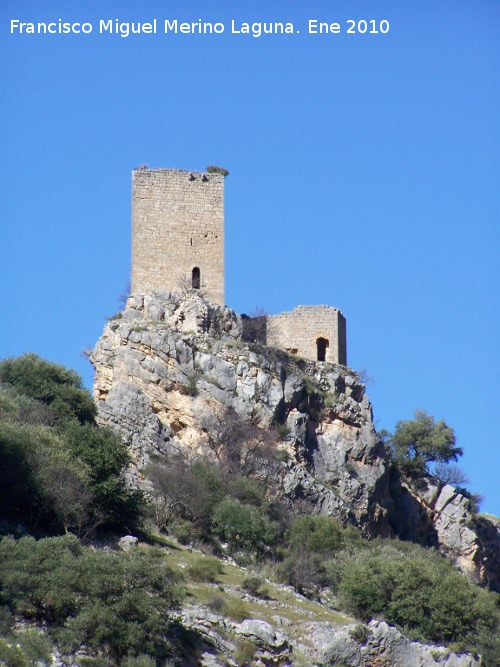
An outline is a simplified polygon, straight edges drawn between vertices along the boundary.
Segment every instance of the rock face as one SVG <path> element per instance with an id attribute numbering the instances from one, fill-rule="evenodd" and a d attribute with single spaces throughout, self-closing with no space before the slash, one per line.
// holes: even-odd
<path id="1" fill-rule="evenodd" d="M 311 627 L 310 639 L 317 646 L 317 659 L 320 664 L 333 665 L 343 664 L 347 667 L 362 667 L 369 665 L 384 667 L 424 667 L 428 666 L 451 667 L 479 667 L 480 661 L 469 654 L 457 654 L 449 652 L 445 647 L 431 646 L 411 641 L 394 628 L 381 621 L 373 621 L 367 626 L 353 626 L 339 629 L 331 628 Z"/>
<path id="2" fill-rule="evenodd" d="M 94 396 L 98 403 L 100 423 L 119 431 L 130 445 L 134 463 L 132 475 L 137 481 L 153 453 L 182 456 L 188 459 L 200 456 L 216 458 L 224 446 L 220 433 L 229 420 L 234 433 L 235 424 L 252 423 L 258 437 L 272 432 L 279 459 L 285 459 L 276 474 L 276 481 L 283 495 L 291 502 L 301 499 L 317 512 L 334 514 L 361 527 L 368 534 L 392 534 L 384 505 L 388 491 L 387 456 L 373 428 L 371 405 L 354 373 L 345 367 L 296 359 L 280 351 L 252 346 L 242 342 L 241 319 L 232 310 L 210 304 L 193 293 L 182 299 L 171 293 L 130 297 L 122 316 L 109 322 L 92 355 L 95 370 Z M 281 442 L 276 434 L 276 427 L 281 435 Z"/>
<path id="3" fill-rule="evenodd" d="M 450 485 L 438 486 L 428 484 L 425 494 L 421 493 L 417 496 L 422 504 L 422 509 L 432 521 L 432 527 L 435 532 L 438 546 L 442 552 L 450 556 L 461 569 L 479 582 L 487 584 L 494 590 L 500 592 L 500 531 L 493 523 L 476 515 L 472 510 L 470 500 Z"/>
<path id="4" fill-rule="evenodd" d="M 274 468 L 264 461 L 254 462 L 252 473 L 267 465 L 267 474 L 273 476 L 273 487 L 288 503 L 306 503 L 310 512 L 333 514 L 343 522 L 356 525 L 368 536 L 397 536 L 440 547 L 482 582 L 500 588 L 500 532 L 488 520 L 473 521 L 469 501 L 452 487 L 431 486 L 418 494 L 400 481 L 374 428 L 370 403 L 356 374 L 347 367 L 323 362 L 306 361 L 272 348 L 244 343 L 241 317 L 226 307 L 210 304 L 195 292 L 180 295 L 167 292 L 150 295 L 134 295 L 128 298 L 125 310 L 109 322 L 91 357 L 95 370 L 94 396 L 98 404 L 100 423 L 120 432 L 129 446 L 134 461 L 130 473 L 132 484 L 143 484 L 143 470 L 154 453 L 191 460 L 197 457 L 219 459 L 240 434 L 239 460 L 243 462 L 257 442 L 274 451 Z"/>
<path id="5" fill-rule="evenodd" d="M 269 622 L 255 619 L 247 619 L 238 624 L 200 607 L 190 607 L 183 611 L 182 618 L 184 626 L 196 631 L 205 644 L 201 663 L 204 667 L 221 667 L 225 665 L 239 665 L 233 659 L 237 647 L 234 642 L 223 637 L 229 635 L 249 640 L 254 647 L 254 656 L 251 664 L 256 666 L 277 665 L 281 667 L 291 667 L 295 664 L 307 664 L 312 666 L 377 667 L 480 667 L 480 660 L 469 654 L 457 654 L 444 647 L 427 645 L 409 640 L 396 629 L 381 621 L 371 621 L 368 626 L 354 625 L 341 626 L 325 621 L 302 623 L 294 627 L 293 636 L 301 636 L 300 641 L 289 635 L 286 627 L 277 632 Z"/>

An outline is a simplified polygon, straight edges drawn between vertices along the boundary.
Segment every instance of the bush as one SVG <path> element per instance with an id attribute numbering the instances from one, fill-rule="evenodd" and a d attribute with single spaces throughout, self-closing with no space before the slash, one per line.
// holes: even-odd
<path id="1" fill-rule="evenodd" d="M 348 612 L 365 621 L 381 615 L 390 623 L 399 627 L 412 638 L 432 642 L 462 642 L 472 648 L 480 633 L 493 631 L 498 623 L 498 612 L 495 608 L 494 596 L 468 582 L 466 578 L 455 571 L 452 565 L 439 554 L 414 545 L 392 542 L 388 544 L 378 540 L 371 548 L 340 553 L 335 562 L 339 572 L 339 582 L 336 586 L 340 605 Z"/>
<path id="2" fill-rule="evenodd" d="M 110 430 L 98 428 L 94 421 L 95 406 L 89 394 L 81 388 L 78 376 L 62 367 L 45 361 L 32 354 L 16 359 L 9 359 L 0 363 L 0 375 L 5 384 L 0 387 L 0 512 L 7 518 L 28 523 L 30 528 L 61 532 L 73 531 L 84 537 L 101 525 L 133 531 L 143 508 L 142 493 L 128 490 L 122 473 L 129 460 L 127 446 Z M 26 391 L 29 395 L 22 395 L 19 391 Z"/>
<path id="3" fill-rule="evenodd" d="M 228 494 L 242 502 L 244 504 L 253 505 L 257 507 L 265 507 L 268 503 L 266 496 L 266 488 L 256 480 L 250 477 L 237 476 L 230 481 L 228 487 Z"/>
<path id="4" fill-rule="evenodd" d="M 224 614 L 231 619 L 240 623 L 244 620 L 251 617 L 250 613 L 246 604 L 241 600 L 235 598 L 230 600 L 226 605 L 224 609 Z"/>
<path id="5" fill-rule="evenodd" d="M 39 426 L 29 426 L 4 422 L 0 424 L 0 506 L 2 514 L 11 518 L 30 522 L 32 527 L 39 525 L 50 527 L 59 530 L 84 532 L 93 525 L 93 512 L 92 507 L 94 496 L 90 486 L 89 468 L 81 461 L 76 461 L 65 448 L 64 440 L 52 430 Z"/>
<path id="6" fill-rule="evenodd" d="M 197 383 L 200 377 L 198 373 L 194 372 L 187 375 L 187 385 L 180 385 L 180 392 L 185 395 L 195 397 L 198 395 L 198 390 Z"/>
<path id="7" fill-rule="evenodd" d="M 276 424 L 275 429 L 277 433 L 280 440 L 283 441 L 290 435 L 291 431 L 290 427 L 285 423 L 283 424 Z"/>
<path id="8" fill-rule="evenodd" d="M 222 613 L 226 607 L 226 603 L 223 597 L 219 596 L 220 595 L 215 595 L 210 598 L 207 604 L 208 608 L 215 613 Z"/>
<path id="9" fill-rule="evenodd" d="M 210 523 L 213 509 L 225 496 L 225 485 L 217 469 L 198 461 L 191 467 L 183 461 L 171 461 L 173 462 L 156 463 L 149 466 L 147 474 L 152 483 L 153 488 L 150 494 L 156 522 L 162 530 L 167 530 L 171 521 L 176 518 L 179 524 L 186 520 L 192 523 L 188 525 L 186 538 L 178 538 L 184 543 L 192 542 L 197 531 L 193 529 L 192 524 L 206 530 Z"/>
<path id="10" fill-rule="evenodd" d="M 21 646 L 17 643 L 0 638 L 0 665 L 8 667 L 31 667 L 27 657 L 22 650 Z"/>
<path id="11" fill-rule="evenodd" d="M 243 589 L 255 596 L 260 597 L 266 597 L 266 590 L 267 589 L 263 588 L 264 581 L 261 577 L 255 576 L 250 576 L 243 579 L 242 584 Z"/>
<path id="12" fill-rule="evenodd" d="M 52 659 L 53 643 L 45 632 L 35 629 L 28 629 L 17 633 L 16 640 L 20 646 L 30 665 L 40 667 L 41 665 L 48 666 L 52 665 Z"/>
<path id="13" fill-rule="evenodd" d="M 50 407 L 58 420 L 72 420 L 76 419 L 81 423 L 89 423 L 94 424 L 97 411 L 95 404 L 90 395 L 83 387 L 81 378 L 75 371 L 67 369 L 60 365 L 43 360 L 32 352 L 17 358 L 7 358 L 0 363 L 0 382 L 14 387 L 19 393 L 37 400 Z"/>
<path id="14" fill-rule="evenodd" d="M 239 665 L 243 667 L 253 664 L 253 662 L 257 648 L 257 645 L 252 640 L 246 639 L 239 639 L 236 644 L 237 648 L 236 650 L 235 657 Z"/>
<path id="15" fill-rule="evenodd" d="M 321 557 L 317 554 L 313 554 L 305 550 L 296 550 L 281 563 L 276 567 L 276 576 L 279 581 L 292 586 L 297 592 L 308 597 L 314 597 L 320 588 L 325 586 L 328 582 L 324 565 Z"/>
<path id="16" fill-rule="evenodd" d="M 349 635 L 356 641 L 362 644 L 366 644 L 367 641 L 371 633 L 370 629 L 366 626 L 362 625 L 357 625 L 349 629 Z"/>
<path id="17" fill-rule="evenodd" d="M 47 625 L 49 634 L 57 641 L 63 653 L 73 653 L 84 644 L 96 653 L 104 652 L 115 664 L 126 656 L 144 653 L 156 658 L 164 657 L 169 649 L 167 637 L 171 611 L 179 607 L 182 597 L 179 578 L 153 555 L 138 549 L 127 553 L 112 554 L 83 547 L 74 535 L 36 541 L 32 538 L 23 538 L 19 541 L 4 537 L 0 542 L 0 602 L 23 620 Z"/>
<path id="18" fill-rule="evenodd" d="M 225 178 L 228 174 L 229 176 L 229 171 L 227 169 L 220 167 L 212 165 L 206 167 L 207 174 L 208 173 L 214 173 L 223 175 Z"/>
<path id="19" fill-rule="evenodd" d="M 271 521 L 261 510 L 254 506 L 245 504 L 234 498 L 227 497 L 215 508 L 213 519 L 217 531 L 222 540 L 226 540 L 232 550 L 239 550 L 265 552 L 276 540 L 279 533 L 278 523 Z"/>
<path id="20" fill-rule="evenodd" d="M 100 509 L 103 514 L 103 521 L 110 527 L 131 530 L 136 527 L 138 518 L 142 515 L 144 504 L 143 494 L 139 491 L 130 490 L 127 486 L 122 472 L 131 459 L 127 447 L 120 437 L 107 428 L 98 428 L 88 425 L 79 426 L 75 424 L 69 424 L 62 431 L 62 435 L 65 445 L 77 461 L 81 462 L 88 467 L 90 479 L 89 486 L 95 498 L 95 503 Z"/>
<path id="21" fill-rule="evenodd" d="M 188 575 L 192 580 L 200 582 L 207 582 L 216 583 L 219 575 L 223 574 L 224 570 L 222 562 L 219 559 L 210 557 L 200 557 L 190 565 L 186 570 Z"/>
<path id="22" fill-rule="evenodd" d="M 149 655 L 141 654 L 137 656 L 129 656 L 121 663 L 121 667 L 156 667 L 156 661 L 152 659 Z"/>
<path id="23" fill-rule="evenodd" d="M 344 546 L 344 542 L 343 531 L 338 520 L 332 517 L 323 515 L 314 516 L 308 515 L 297 517 L 287 534 L 288 541 L 292 549 L 300 549 L 325 556 L 332 555 Z"/>

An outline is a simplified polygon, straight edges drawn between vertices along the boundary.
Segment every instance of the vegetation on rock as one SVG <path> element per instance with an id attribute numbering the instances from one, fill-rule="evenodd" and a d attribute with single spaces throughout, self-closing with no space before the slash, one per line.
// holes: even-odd
<path id="1" fill-rule="evenodd" d="M 147 667 L 181 664 L 187 652 L 196 653 L 197 637 L 174 617 L 183 602 L 182 569 L 191 583 L 190 593 L 213 612 L 242 622 L 254 607 L 277 595 L 277 581 L 290 585 L 308 602 L 326 598 L 331 606 L 362 620 L 384 619 L 414 639 L 482 653 L 484 667 L 500 667 L 499 596 L 473 585 L 439 552 L 399 540 L 365 540 L 358 531 L 327 515 L 312 516 L 308 504 L 288 503 L 274 491 L 275 481 L 283 471 L 276 457 L 277 437 L 229 410 L 218 421 L 200 420 L 213 460 L 157 455 L 146 471 L 151 484 L 146 512 L 142 493 L 128 489 L 123 474 L 130 460 L 127 447 L 114 432 L 96 426 L 94 405 L 75 373 L 31 355 L 0 362 L 0 518 L 5 534 L 18 524 L 42 539 L 5 537 L 0 542 L 0 663 L 15 667 L 49 663 L 55 647 L 65 659 L 80 653 L 80 664 Z M 433 463 L 447 464 L 462 454 L 451 428 L 418 410 L 414 420 L 398 423 L 391 442 L 394 459 L 407 476 L 422 477 Z M 103 529 L 121 532 L 137 527 L 146 535 L 153 528 L 175 536 L 190 549 L 135 547 L 126 553 L 85 546 L 76 535 L 87 538 Z M 250 661 L 258 646 L 245 639 L 238 643 L 237 659 Z M 361 625 L 354 639 L 366 641 L 368 633 Z M 321 399 L 320 390 L 310 383 L 307 401 L 313 394 Z M 223 588 L 226 584 L 242 594 L 235 599 Z M 235 575 L 236 562 L 250 568 Z M 209 555 L 189 552 L 195 548 Z M 187 560 L 180 566 L 180 554 Z"/>

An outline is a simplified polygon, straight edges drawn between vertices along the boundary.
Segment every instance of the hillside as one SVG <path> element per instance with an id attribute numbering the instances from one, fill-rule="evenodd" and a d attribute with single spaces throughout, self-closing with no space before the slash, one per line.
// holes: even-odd
<path id="1" fill-rule="evenodd" d="M 258 343 L 259 324 L 188 290 L 183 294 L 131 295 L 123 312 L 110 319 L 91 357 L 96 369 L 93 401 L 74 372 L 30 354 L 0 362 L 0 663 L 10 667 L 77 665 L 81 667 L 297 667 L 333 665 L 356 667 L 500 667 L 499 596 L 486 590 L 498 587 L 499 530 L 495 519 L 478 515 L 469 495 L 428 475 L 409 476 L 374 428 L 371 406 L 360 377 L 346 366 L 310 361 Z"/>
<path id="2" fill-rule="evenodd" d="M 244 472 L 266 480 L 267 487 L 291 508 L 299 504 L 313 514 L 333 515 L 344 525 L 353 524 L 367 537 L 397 537 L 441 549 L 478 581 L 500 591 L 500 533 L 493 523 L 476 515 L 468 498 L 452 487 L 429 477 L 413 487 L 404 480 L 392 463 L 374 427 L 371 404 L 356 373 L 345 366 L 311 362 L 251 342 L 253 327 L 230 309 L 212 305 L 188 289 L 184 297 L 168 293 L 131 296 L 124 311 L 109 322 L 91 358 L 96 370 L 94 390 L 99 422 L 119 432 L 129 444 L 133 455 L 135 483 L 140 484 L 145 466 L 157 455 L 193 460 L 199 457 L 214 461 L 237 462 Z"/>

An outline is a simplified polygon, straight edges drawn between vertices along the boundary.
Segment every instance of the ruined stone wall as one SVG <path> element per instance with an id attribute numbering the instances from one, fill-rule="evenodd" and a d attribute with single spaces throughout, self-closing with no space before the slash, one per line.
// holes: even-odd
<path id="1" fill-rule="evenodd" d="M 201 173 L 170 169 L 138 169 L 132 172 L 132 258 L 131 285 L 132 293 L 146 294 L 161 290 L 177 290 L 184 284 L 191 285 L 193 268 L 197 267 L 200 271 L 200 287 L 210 302 L 221 305 L 225 304 L 224 287 L 224 177 L 219 174 Z"/>
<path id="2" fill-rule="evenodd" d="M 324 305 L 318 306 L 299 306 L 290 312 L 286 312 L 266 318 L 266 342 L 269 346 L 279 348 L 310 360 L 318 360 L 318 339 L 323 337 L 328 343 L 324 350 L 325 356 L 324 361 L 345 365 L 347 364 L 346 351 L 346 321 L 340 310 Z"/>

